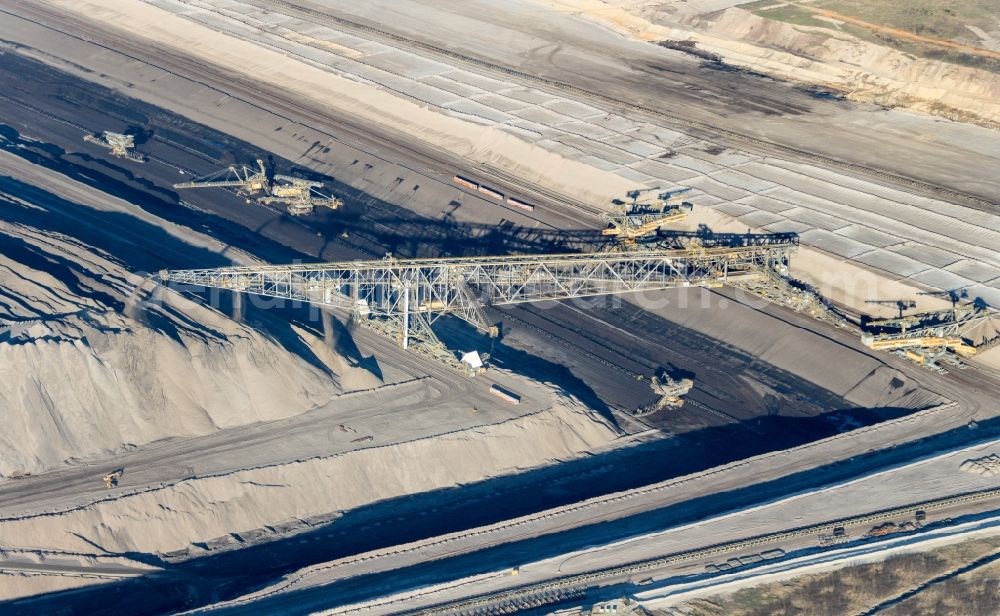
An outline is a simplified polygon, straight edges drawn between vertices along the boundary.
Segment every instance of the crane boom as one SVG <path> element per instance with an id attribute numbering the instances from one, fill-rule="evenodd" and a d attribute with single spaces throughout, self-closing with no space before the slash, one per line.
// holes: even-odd
<path id="1" fill-rule="evenodd" d="M 217 188 L 244 187 L 247 182 L 239 180 L 205 181 L 193 181 L 173 184 L 173 188 L 178 189 L 201 188 Z"/>
<path id="2" fill-rule="evenodd" d="M 614 202 L 612 212 L 604 213 L 602 217 L 608 226 L 601 231 L 602 235 L 614 237 L 622 244 L 628 247 L 636 246 L 638 239 L 654 235 L 663 225 L 684 219 L 694 207 L 689 203 L 674 203 L 670 200 L 691 190 L 686 188 L 661 193 L 658 197 L 658 205 L 638 203 L 638 198 L 642 192 L 655 189 L 649 189 L 630 191 L 627 196 L 632 199 L 632 203 L 625 203 L 618 200 Z"/>
<path id="3" fill-rule="evenodd" d="M 985 316 L 985 311 L 980 307 L 973 304 L 920 313 L 894 318 L 870 320 L 866 325 L 871 328 L 897 328 L 905 331 L 913 327 L 930 328 L 951 328 L 979 315 Z"/>
<path id="4" fill-rule="evenodd" d="M 878 338 L 870 336 L 864 336 L 861 341 L 867 346 L 875 350 L 892 350 L 912 348 L 948 348 L 963 356 L 969 357 L 976 354 L 976 348 L 964 342 L 961 338 L 953 337 L 935 337 L 931 336 L 917 337 Z"/>
<path id="5" fill-rule="evenodd" d="M 273 177 L 277 181 L 283 181 L 295 186 L 309 187 L 316 188 L 320 188 L 325 185 L 321 182 L 308 180 L 292 176 L 278 174 Z"/>
<path id="6" fill-rule="evenodd" d="M 239 192 L 248 195 L 259 193 L 270 194 L 272 187 L 263 159 L 256 159 L 257 169 L 246 165 L 232 165 L 220 171 L 200 177 L 188 182 L 174 184 L 172 188 L 179 189 L 210 188 L 237 188 Z"/>
<path id="7" fill-rule="evenodd" d="M 111 150 L 112 155 L 116 157 L 121 158 L 135 162 L 145 162 L 145 157 L 134 150 L 135 143 L 133 135 L 103 131 L 100 136 L 88 135 L 83 136 L 85 141 L 99 145 Z"/>
<path id="8" fill-rule="evenodd" d="M 982 326 L 992 318 L 989 309 L 979 302 L 971 304 L 915 314 L 893 319 L 882 319 L 868 322 L 867 327 L 878 331 L 863 335 L 862 342 L 870 348 L 880 350 L 895 350 L 903 352 L 908 358 L 922 365 L 936 367 L 935 360 L 949 350 L 962 357 L 970 357 L 994 343 L 995 336 Z"/>

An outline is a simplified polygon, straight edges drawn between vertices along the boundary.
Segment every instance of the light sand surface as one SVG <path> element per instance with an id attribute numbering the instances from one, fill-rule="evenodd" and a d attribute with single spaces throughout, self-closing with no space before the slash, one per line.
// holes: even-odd
<path id="1" fill-rule="evenodd" d="M 95 584 L 112 582 L 114 580 L 99 580 L 91 578 L 87 579 L 71 576 L 0 572 L 0 600 L 6 600 L 29 596 L 41 593 L 56 592 Z"/>
<path id="2" fill-rule="evenodd" d="M 155 572 L 158 568 L 123 557 L 114 556 L 104 557 L 58 552 L 47 550 L 27 551 L 5 548 L 0 553 L 0 601 L 45 592 L 53 592 L 87 585 L 105 583 Z"/>
<path id="3" fill-rule="evenodd" d="M 539 149 L 590 167 L 595 179 L 611 176 L 637 187 L 685 185 L 694 189 L 690 197 L 698 206 L 717 210 L 758 231 L 800 232 L 803 243 L 871 270 L 881 270 L 894 279 L 909 278 L 911 286 L 938 288 L 968 287 L 970 293 L 992 303 L 1000 302 L 1000 254 L 992 247 L 1000 243 L 1000 219 L 996 215 L 906 193 L 818 166 L 717 148 L 668 128 L 603 111 L 583 102 L 548 92 L 530 91 L 512 80 L 480 75 L 459 64 L 453 66 L 381 39 L 362 39 L 327 26 L 308 25 L 242 2 L 236 12 L 215 1 L 193 4 L 180 0 L 149 0 L 153 4 L 202 26 L 237 35 L 244 42 L 267 48 L 276 47 L 331 74 L 371 84 L 444 115 L 480 118 L 493 129 L 517 138 L 530 138 Z M 335 39 L 364 52 L 360 57 L 346 59 L 317 52 L 313 46 L 291 43 L 278 32 L 305 32 L 317 40 Z M 569 191 L 560 176 L 546 172 L 522 177 L 556 192 L 579 198 L 581 194 Z M 868 291 L 852 280 L 841 295 L 860 295 Z M 822 270 L 813 277 L 842 278 L 840 272 Z"/>
<path id="4" fill-rule="evenodd" d="M 724 2 L 680 7 L 653 0 L 636 2 L 616 0 L 538 0 L 541 4 L 595 21 L 642 41 L 679 40 L 696 41 L 701 49 L 720 55 L 726 62 L 787 79 L 830 87 L 844 92 L 851 100 L 872 101 L 984 124 L 995 128 L 1000 126 L 1000 76 L 987 71 L 921 58 L 887 47 L 863 41 L 845 32 L 770 20 Z"/>
<path id="5" fill-rule="evenodd" d="M 247 326 L 173 293 L 153 292 L 141 276 L 125 270 L 118 258 L 93 248 L 78 239 L 4 219 L 0 233 L 21 250 L 0 255 L 0 318 L 12 323 L 0 339 L 0 405 L 7 410 L 6 429 L 0 437 L 5 454 L 0 460 L 0 475 L 34 473 L 71 459 L 106 454 L 170 436 L 194 436 L 237 425 L 288 417 L 307 411 L 346 390 L 370 388 L 379 382 L 368 370 L 349 366 L 333 351 L 324 357 L 328 364 L 313 365 Z M 108 216 L 106 232 L 120 232 L 122 254 L 165 249 L 161 246 L 143 246 L 148 223 L 175 235 L 182 245 L 225 253 L 223 244 L 142 213 L 129 204 L 3 152 L 0 156 L 0 171 L 17 180 L 41 187 L 72 205 L 53 200 L 48 216 L 77 218 L 82 229 L 87 229 L 95 210 Z M 35 206 L 17 201 L 16 193 L 5 206 L 12 217 Z M 313 345 L 323 342 L 300 330 L 298 342 Z"/>
<path id="6" fill-rule="evenodd" d="M 413 412 L 427 414 L 432 436 L 373 447 L 357 436 L 370 419 L 382 444 L 391 439 L 391 418 L 349 416 L 348 425 L 324 424 L 318 437 L 354 443 L 346 453 L 302 456 L 296 459 L 293 443 L 262 441 L 256 465 L 232 457 L 229 466 L 180 481 L 147 480 L 140 465 L 126 464 L 124 488 L 96 493 L 103 471 L 89 470 L 90 463 L 111 457 L 155 455 L 160 449 L 183 446 L 185 437 L 219 435 L 319 409 L 318 420 L 336 422 L 343 391 L 386 387 L 369 371 L 349 364 L 320 337 L 300 327 L 291 327 L 280 340 L 172 292 L 147 286 L 126 265 L 227 252 L 220 242 L 143 213 L 134 206 L 4 152 L 0 156 L 0 198 L 7 213 L 0 225 L 0 239 L 17 250 L 6 250 L 0 262 L 0 314 L 15 325 L 0 338 L 4 378 L 0 398 L 8 412 L 2 461 L 4 475 L 38 475 L 7 480 L 3 488 L 19 493 L 48 480 L 43 470 L 71 461 L 89 481 L 81 500 L 54 503 L 43 512 L 15 513 L 0 521 L 0 545 L 4 550 L 72 552 L 77 554 L 184 551 L 196 541 L 224 545 L 232 533 L 268 528 L 263 537 L 379 500 L 486 479 L 617 446 L 620 433 L 615 427 L 551 385 L 532 383 L 495 371 L 490 378 L 518 390 L 525 402 L 515 408 L 485 394 L 450 398 L 416 381 L 402 401 L 412 400 Z M 65 584 L 49 576 L 10 577 L 0 596 L 31 594 L 92 582 L 73 571 Z M 454 425 L 469 425 L 470 404 L 497 405 L 471 415 L 474 427 L 449 430 L 448 414 L 461 417 Z M 115 256 L 86 242 L 104 235 L 116 238 Z M 173 239 L 148 244 L 152 228 L 168 231 Z M 294 441 L 295 430 L 278 421 L 270 428 Z M 53 232 L 68 217 L 75 235 Z M 225 439 L 209 444 L 209 454 L 225 452 Z M 309 362 L 300 355 L 303 344 L 313 352 Z M 254 261 L 245 254 L 231 254 L 245 264 Z"/>
<path id="7" fill-rule="evenodd" d="M 127 31 L 127 36 L 138 36 L 153 43 L 171 48 L 179 48 L 248 77 L 282 84 L 288 91 L 349 113 L 362 120 L 392 128 L 454 154 L 495 167 L 529 181 L 554 184 L 563 192 L 586 202 L 603 203 L 629 189 L 629 183 L 615 175 L 596 172 L 586 165 L 547 152 L 509 134 L 459 118 L 444 115 L 367 83 L 347 79 L 285 55 L 191 22 L 160 8 L 135 0 L 121 0 L 111 5 L 99 2 L 54 0 L 52 5 Z"/>
<path id="8" fill-rule="evenodd" d="M 509 576 L 499 576 L 460 590 L 465 596 L 478 594 L 491 586 L 495 588 L 526 584 L 532 580 L 600 569 L 698 548 L 702 546 L 758 536 L 803 525 L 804 521 L 826 521 L 862 515 L 873 511 L 873 502 L 879 509 L 906 506 L 917 502 L 996 487 L 994 479 L 957 472 L 959 465 L 966 459 L 998 450 L 998 442 L 992 441 L 968 448 L 929 457 L 820 489 L 792 495 L 772 502 L 621 541 L 522 565 L 517 580 L 511 580 Z M 872 526 L 867 524 L 855 526 L 845 524 L 850 539 L 860 539 Z M 745 556 L 756 553 L 753 546 L 731 555 L 720 555 L 715 562 L 721 563 L 733 555 Z M 815 537 L 808 537 L 804 542 L 809 546 L 813 545 Z M 994 523 L 988 534 L 998 533 Z M 387 606 L 382 606 L 383 614 L 393 610 Z M 442 601 L 440 596 L 427 600 Z M 642 594 L 656 595 L 652 590 Z"/>
<path id="9" fill-rule="evenodd" d="M 1000 371 L 1000 347 L 995 347 L 977 355 L 975 360 L 976 364 L 980 364 L 995 371 Z"/>
<path id="10" fill-rule="evenodd" d="M 887 362 L 885 354 L 860 350 L 860 342 L 848 345 L 822 331 L 791 327 L 763 311 L 732 310 L 733 302 L 746 302 L 752 305 L 764 303 L 755 297 L 742 297 L 737 292 L 732 299 L 701 289 L 691 289 L 687 297 L 667 296 L 671 303 L 657 302 L 655 293 L 634 301 L 638 305 L 675 323 L 702 333 L 721 343 L 744 352 L 755 360 L 785 371 L 841 397 L 859 408 L 901 407 L 919 409 L 938 405 L 948 394 L 923 385 L 918 375 L 909 375 Z M 755 382 L 752 386 L 765 395 L 778 393 L 768 384 Z M 683 302 L 694 309 L 678 310 L 673 307 Z"/>
<path id="11" fill-rule="evenodd" d="M 917 303 L 916 311 L 927 311 L 951 307 L 950 301 L 931 295 L 915 295 L 913 282 L 893 277 L 883 270 L 863 267 L 857 263 L 808 246 L 800 246 L 795 252 L 790 263 L 789 274 L 794 278 L 812 285 L 825 297 L 857 313 L 889 317 L 896 314 L 896 307 L 868 303 L 869 300 L 902 299 L 911 299 Z M 732 216 L 710 208 L 697 208 L 678 227 L 693 230 L 702 224 L 719 233 L 745 233 L 749 228 Z"/>
<path id="12" fill-rule="evenodd" d="M 847 288 L 830 290 L 846 303 L 876 299 L 915 299 L 922 305 L 932 303 L 912 290 L 962 288 L 992 304 L 1000 304 L 1000 219 L 994 214 L 919 195 L 816 165 L 723 148 L 626 114 L 608 113 L 559 93 L 534 90 L 495 74 L 487 77 L 460 63 L 452 65 L 405 46 L 394 47 L 376 36 L 368 37 L 305 21 L 276 10 L 267 11 L 249 2 L 151 0 L 156 8 L 186 24 L 190 32 L 208 32 L 269 53 L 278 48 L 290 71 L 295 61 L 310 69 L 302 74 L 370 86 L 384 104 L 417 105 L 430 115 L 498 131 L 518 142 L 533 140 L 536 149 L 583 166 L 574 170 L 597 182 L 619 197 L 627 188 L 692 186 L 691 199 L 699 210 L 714 210 L 738 221 L 743 229 L 799 233 L 803 244 L 852 265 L 845 270 L 830 261 L 802 260 L 822 270 L 801 272 L 807 282 L 847 284 Z M 990 132 L 973 126 L 937 126 L 942 123 L 898 112 L 889 117 L 858 111 L 843 121 L 871 123 L 864 131 L 897 136 L 923 130 L 918 139 L 935 140 L 937 132 L 966 144 L 979 165 L 991 165 L 997 155 Z M 253 129 L 239 128 L 238 132 L 259 145 L 287 155 L 300 156 L 302 143 L 312 143 L 312 136 L 289 142 L 280 124 L 259 126 L 248 116 Z M 583 197 L 565 182 L 558 169 L 531 158 L 533 170 L 522 178 L 541 188 L 569 196 Z M 161 104 L 184 107 L 186 97 L 160 90 L 155 84 L 130 83 L 130 92 Z M 184 111 L 215 126 L 233 121 L 216 117 L 226 109 L 208 104 Z M 400 132 L 436 145 L 439 136 L 430 132 L 413 133 L 408 125 L 395 126 L 395 116 L 385 114 L 387 133 Z M 350 117 L 367 118 L 365 109 L 348 105 L 336 109 Z M 878 271 L 906 286 L 886 285 L 864 272 Z M 346 55 L 315 42 L 331 41 L 359 52 Z M 327 173 L 332 169 L 311 157 L 305 163 Z M 400 19 L 422 5 L 399 5 Z M 942 164 L 953 164 L 961 156 L 951 151 Z M 482 165 L 474 155 L 467 163 L 470 170 Z M 505 36 L 519 35 L 508 25 L 501 29 Z M 570 29 L 589 23 L 564 21 Z M 868 310 L 890 312 L 888 308 L 868 305 Z M 332 12 L 340 15 L 346 7 L 337 5 Z M 285 83 L 274 74 L 269 83 Z M 600 207 L 608 201 L 589 200 Z M 519 4 L 510 10 L 528 10 Z M 224 62 L 210 53 L 206 58 Z"/>
<path id="13" fill-rule="evenodd" d="M 342 455 L 194 479 L 61 512 L 0 521 L 0 545 L 92 552 L 95 544 L 111 552 L 166 552 L 186 548 L 189 544 L 336 511 L 344 511 L 379 500 L 476 481 L 580 455 L 611 444 L 618 433 L 572 401 L 555 399 L 551 409 L 503 423 L 404 443 L 349 452 Z"/>
<path id="14" fill-rule="evenodd" d="M 996 452 L 1000 445 L 994 438 L 979 443 L 943 452 L 930 452 L 925 456 L 853 478 L 828 484 L 819 489 L 802 491 L 752 507 L 738 508 L 723 514 L 618 541 L 535 562 L 521 562 L 519 577 L 513 578 L 497 567 L 495 573 L 480 577 L 461 578 L 458 570 L 453 582 L 403 593 L 372 602 L 380 614 L 393 611 L 392 601 L 407 602 L 408 607 L 530 583 L 541 580 L 664 555 L 718 543 L 743 539 L 805 524 L 864 514 L 881 507 L 905 506 L 923 500 L 995 487 L 993 479 L 957 471 L 963 461 Z M 486 534 L 491 542 L 504 533 L 517 531 L 531 537 L 530 527 L 547 523 L 564 524 L 575 514 L 593 520 L 605 506 L 617 506 L 633 512 L 641 498 L 655 494 L 680 496 L 675 492 L 695 488 L 694 479 L 704 482 L 722 481 L 726 474 L 747 472 L 753 466 L 776 468 L 791 462 L 801 451 L 836 447 L 864 448 L 860 441 L 885 444 L 885 438 L 896 429 L 887 423 L 791 450 L 774 453 L 634 491 L 604 497 L 493 526 L 326 563 L 301 570 L 260 591 L 234 601 L 230 605 L 285 592 L 297 591 L 368 573 L 422 562 L 434 555 L 464 553 L 477 535 Z M 921 414 L 926 420 L 945 419 L 940 413 L 961 412 L 955 404 Z M 692 566 L 682 563 L 659 575 L 692 573 Z M 849 533 L 855 538 L 869 530 L 867 525 L 849 526 Z M 752 547 L 732 555 L 744 556 L 755 551 Z M 815 536 L 807 536 L 805 545 L 812 545 Z M 694 572 L 700 573 L 704 564 L 695 565 Z M 347 612 L 361 604 L 339 608 Z M 719 563 L 731 556 L 715 556 Z M 898 421 L 903 424 L 913 420 L 912 416 Z M 813 463 L 826 458 L 812 456 Z"/>
<path id="15" fill-rule="evenodd" d="M 318 362 L 307 362 L 258 332 L 172 294 L 156 294 L 150 304 L 128 301 L 136 281 L 112 255 L 28 224 L 2 222 L 0 232 L 27 245 L 33 253 L 73 263 L 75 280 L 69 281 L 44 267 L 28 271 L 13 256 L 0 259 L 0 289 L 32 301 L 0 303 L 10 315 L 27 321 L 0 346 L 9 370 L 0 389 L 0 401 L 46 412 L 46 432 L 59 437 L 40 439 L 31 432 L 38 417 L 24 412 L 2 445 L 19 455 L 3 459 L 0 473 L 36 471 L 75 456 L 100 456 L 168 436 L 194 436 L 248 423 L 293 416 L 315 408 L 343 391 L 379 386 L 378 378 L 334 353 L 321 339 L 298 327 L 289 330 L 292 341 L 312 350 Z M 0 544 L 78 550 L 170 552 L 244 532 L 351 509 L 388 498 L 466 483 L 578 456 L 614 444 L 617 432 L 577 403 L 542 385 L 533 394 L 543 402 L 542 410 L 503 422 L 379 447 L 182 480 L 74 508 L 0 520 Z M 226 34 L 139 0 L 111 2 L 51 0 L 51 4 L 125 30 L 153 45 L 181 48 L 252 78 L 287 85 L 288 91 L 469 159 L 596 205 L 640 183 L 657 181 L 637 169 L 663 150 L 628 141 L 632 158 L 612 171 L 535 144 L 476 116 L 485 110 L 465 104 L 445 113 L 405 92 L 342 73 L 336 74 L 269 47 Z M 740 152 L 700 155 L 691 149 L 673 162 L 687 164 L 698 202 L 691 224 L 704 223 L 716 231 L 777 228 L 780 222 L 729 206 L 726 198 L 753 204 L 761 192 L 776 197 L 770 204 L 810 221 L 829 205 L 821 194 L 808 207 L 784 207 L 793 199 L 779 187 L 774 170 Z M 812 283 L 837 302 L 871 313 L 864 300 L 912 296 L 913 285 L 942 286 L 880 273 L 843 259 L 863 255 L 854 244 L 817 237 L 817 249 L 803 248 L 793 263 L 793 275 Z M 183 231 L 67 180 L 47 178 L 19 161 L 9 160 L 0 169 L 76 203 L 161 226 L 186 243 L 243 263 L 253 260 L 207 238 Z M 953 263 L 973 262 L 994 269 L 999 260 L 989 243 L 1000 229 L 986 214 L 966 222 L 963 211 L 929 201 L 892 207 L 934 225 L 951 219 L 949 242 L 965 250 Z M 906 403 L 933 402 L 901 372 L 860 360 L 839 382 L 820 383 L 860 406 L 890 405 L 913 393 Z M 793 341 L 761 338 L 746 347 L 760 357 L 812 375 L 840 356 L 790 353 Z M 324 50 L 349 59 L 360 57 L 356 48 L 325 40 Z M 125 316 L 117 314 L 95 298 L 100 291 L 125 303 Z M 890 380 L 907 385 L 897 399 L 880 397 Z M 553 116 L 590 113 L 570 105 L 550 105 Z M 819 170 L 785 165 L 804 176 L 789 185 L 810 186 L 809 175 Z M 66 388 L 59 375 L 76 374 L 87 386 Z M 865 186 L 851 193 L 862 211 L 870 196 Z M 168 323 L 176 335 L 163 337 L 152 325 Z M 943 306 L 943 301 L 921 296 L 920 308 Z M 290 30 L 289 39 L 312 44 L 316 40 Z M 704 326 L 726 338 L 724 322 Z M 481 99 L 502 108 L 508 101 L 483 95 Z M 626 156 L 604 143 L 608 156 Z M 858 217 L 873 228 L 882 220 Z M 834 239 L 851 238 L 852 228 Z M 933 234 L 920 228 L 920 241 Z M 906 226 L 911 218 L 891 221 Z"/>

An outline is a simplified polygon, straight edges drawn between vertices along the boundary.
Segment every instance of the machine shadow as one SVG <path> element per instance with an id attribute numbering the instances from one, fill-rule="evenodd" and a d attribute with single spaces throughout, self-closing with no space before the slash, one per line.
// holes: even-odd
<path id="1" fill-rule="evenodd" d="M 332 177 L 313 173 L 310 177 L 324 181 L 346 200 L 343 210 L 318 212 L 305 218 L 327 238 L 337 238 L 340 244 L 328 241 L 321 258 L 355 258 L 359 254 L 380 257 L 389 252 L 400 257 L 433 257 L 570 252 L 604 249 L 609 245 L 598 229 L 562 230 L 521 225 L 508 221 L 497 225 L 430 219 L 342 184 Z M 22 139 L 15 129 L 4 127 L 4 149 L 127 201 L 149 213 L 180 225 L 205 232 L 228 245 L 275 262 L 309 262 L 317 259 L 239 225 L 223 215 L 227 207 L 246 207 L 242 200 L 221 190 L 217 204 L 219 211 L 181 207 L 176 193 L 161 189 L 151 193 L 145 183 L 135 186 L 132 173 L 109 162 L 99 168 L 80 165 L 88 160 L 54 146 Z M 228 258 L 188 244 L 137 218 L 95 210 L 67 202 L 52 194 L 10 179 L 9 190 L 29 195 L 54 214 L 45 220 L 47 230 L 79 237 L 94 246 L 117 255 L 126 268 L 134 272 L 154 272 L 164 268 L 218 267 L 231 264 Z M 333 318 L 327 321 L 333 332 L 325 332 L 318 312 L 299 305 L 261 310 L 245 301 L 244 320 L 320 369 L 328 369 L 291 329 L 290 322 L 320 335 L 331 334 L 337 350 L 352 364 L 382 375 L 376 358 L 364 355 L 353 340 L 352 331 Z M 530 373 L 561 386 L 614 422 L 608 403 L 563 366 L 533 356 Z M 705 227 L 694 232 L 661 231 L 660 240 L 664 247 L 689 246 L 696 239 L 699 246 L 737 246 L 777 240 L 770 236 L 759 234 L 716 234 Z M 141 251 L 101 233 L 102 225 L 135 228 L 136 245 L 156 246 L 156 250 Z M 507 347 L 498 359 L 515 372 L 527 373 L 525 351 Z M 224 310 L 232 303 L 226 292 L 189 290 L 188 294 Z M 7 219 L 33 222 L 33 214 L 15 209 L 6 211 Z M 169 319 L 149 323 L 176 338 Z M 291 165 L 286 161 L 272 160 L 273 165 Z M 116 310 L 123 307 L 109 302 Z"/>
<path id="2" fill-rule="evenodd" d="M 237 533 L 231 537 L 233 548 L 173 563 L 138 554 L 126 555 L 164 567 L 164 571 L 136 579 L 0 603 L 0 611 L 6 614 L 58 613 L 63 614 L 156 614 L 192 608 L 238 596 L 300 568 L 358 553 L 486 525 L 618 491 L 641 487 L 839 433 L 828 418 L 766 417 L 759 424 L 767 434 L 810 434 L 814 437 L 779 442 L 766 438 L 749 438 L 739 425 L 714 427 L 671 438 L 652 441 L 506 477 L 386 500 L 354 509 L 335 520 L 286 538 L 246 545 Z M 388 585 L 403 580 L 411 587 L 445 581 L 454 569 L 472 574 L 501 570 L 597 544 L 623 540 L 771 500 L 822 483 L 839 481 L 912 458 L 925 443 L 917 442 L 800 472 L 770 482 L 721 492 L 613 521 L 603 522 L 454 557 L 443 564 L 432 561 L 385 573 L 357 577 L 289 595 L 294 603 L 320 597 L 330 606 L 374 597 Z M 935 438 L 941 448 L 1000 433 L 1000 418 L 981 422 L 974 434 L 967 428 L 956 429 Z M 263 598 L 255 607 L 259 614 L 277 608 L 276 599 Z M 897 414 L 894 409 L 869 409 L 873 413 Z"/>
<path id="3" fill-rule="evenodd" d="M 166 567 L 162 573 L 88 589 L 53 593 L 36 599 L 0 603 L 0 613 L 60 613 L 69 614 L 165 613 L 238 596 L 293 570 L 343 556 L 492 523 L 619 490 L 633 488 L 836 434 L 842 413 L 862 414 L 846 407 L 818 417 L 767 416 L 752 419 L 758 433 L 750 434 L 741 422 L 705 428 L 510 476 L 378 502 L 353 510 L 334 521 L 285 538 L 253 545 L 236 532 L 232 541 L 240 548 L 191 558 L 183 562 L 166 562 L 146 553 L 129 556 Z M 324 175 L 317 176 L 347 202 L 342 211 L 319 211 L 303 220 L 328 240 L 318 254 L 307 254 L 257 233 L 222 215 L 227 208 L 245 207 L 242 200 L 224 192 L 206 211 L 180 207 L 179 195 L 164 186 L 148 186 L 127 169 L 111 163 L 82 167 L 93 161 L 52 146 L 24 140 L 11 128 L 0 127 L 6 150 L 127 201 L 163 219 L 207 233 L 227 244 L 276 263 L 384 256 L 462 256 L 511 253 L 536 254 L 595 249 L 606 245 L 599 229 L 551 230 L 508 221 L 492 225 L 426 218 Z M 79 237 L 118 256 L 128 270 L 154 272 L 162 268 L 215 267 L 231 263 L 222 254 L 194 247 L 137 218 L 119 213 L 96 213 L 82 231 L 78 223 L 83 207 L 42 191 L 33 198 L 55 214 L 42 222 L 46 229 Z M 599 526 L 600 538 L 623 538 L 689 521 L 738 503 L 776 497 L 815 476 L 812 471 L 773 483 L 704 497 L 682 508 L 674 507 Z M 249 161 L 261 156 L 254 146 L 199 126 L 203 140 L 196 142 L 167 126 L 191 125 L 190 121 L 134 100 L 120 110 L 140 127 L 160 118 L 155 134 L 226 160 Z M 542 539 L 492 549 L 488 566 L 474 565 L 475 570 L 500 568 L 595 542 L 595 526 Z M 766 234 L 719 234 L 705 228 L 690 232 L 661 231 L 658 240 L 675 247 L 736 246 L 773 241 L 781 236 Z M 305 307 L 273 311 L 249 307 L 244 318 L 287 342 L 291 338 L 289 321 L 317 326 Z M 586 384 L 557 363 L 536 363 L 531 367 L 605 413 L 609 406 Z M 108 223 L 127 227 L 155 251 L 134 251 L 98 233 Z M 359 578 L 334 589 L 340 598 L 369 596 L 381 578 Z M 350 327 L 339 330 L 336 344 L 358 362 L 368 361 L 350 338 Z M 435 563 L 391 574 L 412 576 L 413 583 L 436 579 Z M 858 473 L 857 460 L 825 468 L 824 481 Z M 37 214 L 4 206 L 4 219 L 40 225 Z M 527 357 L 525 350 L 495 350 L 505 365 L 515 367 Z M 907 409 L 865 409 L 874 421 L 911 411 Z M 2 245 L 27 260 L 40 258 L 21 242 Z M 475 336 L 460 325 L 443 332 L 446 339 L 460 341 Z M 980 424 L 980 435 L 991 429 L 1000 434 L 1000 424 L 992 421 Z M 60 275 L 72 275 L 69 262 L 54 264 Z M 120 310 L 121 301 L 95 297 Z M 277 167 L 292 168 L 290 161 L 271 160 Z M 336 490 L 336 486 L 319 485 L 316 490 Z M 24 184 L 10 189 L 28 191 Z"/>

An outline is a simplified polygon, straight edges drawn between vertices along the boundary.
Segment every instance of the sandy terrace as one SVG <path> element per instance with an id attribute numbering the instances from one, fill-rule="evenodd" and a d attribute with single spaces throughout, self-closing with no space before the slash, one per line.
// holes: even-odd
<path id="1" fill-rule="evenodd" d="M 161 45 L 181 47 L 215 63 L 277 83 L 345 111 L 586 202 L 601 204 L 633 187 L 691 186 L 697 191 L 691 200 L 699 207 L 724 215 L 726 220 L 756 230 L 799 233 L 804 244 L 920 288 L 965 289 L 969 295 L 1000 305 L 1000 216 L 912 194 L 816 166 L 720 148 L 672 130 L 605 111 L 582 102 L 536 90 L 401 49 L 245 3 L 203 1 L 157 0 L 147 3 L 132 0 L 111 7 L 91 7 L 110 26 L 149 24 L 133 32 Z M 72 3 L 59 6 L 82 12 L 87 4 Z M 815 278 L 841 276 L 836 272 L 812 272 Z M 184 41 L 177 40 L 174 31 L 184 31 Z M 314 41 L 335 43 L 335 49 Z"/>

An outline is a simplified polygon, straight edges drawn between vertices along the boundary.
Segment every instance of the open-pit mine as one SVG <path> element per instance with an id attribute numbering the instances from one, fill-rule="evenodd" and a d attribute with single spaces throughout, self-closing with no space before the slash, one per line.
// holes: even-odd
<path id="1" fill-rule="evenodd" d="M 901 16 L 847 0 L 632 2 L 613 0 L 8 0 L 0 4 L 0 594 L 0 614 L 311 614 L 694 613 L 748 587 L 1000 535 L 1000 22 L 968 8 L 916 32 Z M 853 606 L 865 614 L 911 601 L 907 585 Z"/>

